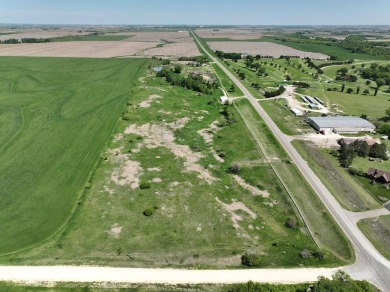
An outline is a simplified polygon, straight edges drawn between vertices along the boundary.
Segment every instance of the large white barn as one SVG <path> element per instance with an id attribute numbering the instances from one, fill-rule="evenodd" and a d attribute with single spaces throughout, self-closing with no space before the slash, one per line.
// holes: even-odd
<path id="1" fill-rule="evenodd" d="M 375 132 L 375 126 L 371 123 L 364 119 L 358 117 L 350 116 L 328 116 L 326 117 L 310 117 L 306 120 L 313 128 L 325 134 L 330 132 L 341 133 L 348 133 L 369 132 Z"/>

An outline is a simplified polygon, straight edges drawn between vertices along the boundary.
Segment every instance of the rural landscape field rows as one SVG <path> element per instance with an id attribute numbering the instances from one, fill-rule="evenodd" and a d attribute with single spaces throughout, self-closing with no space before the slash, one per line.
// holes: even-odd
<path id="1" fill-rule="evenodd" d="M 0 78 L 2 83 L 1 94 L 1 140 L 6 142 L 1 145 L 1 159 L 0 168 L 3 173 L 1 187 L 1 216 L 3 223 L 1 227 L 2 238 L 0 248 L 2 254 L 13 252 L 33 246 L 59 231 L 71 217 L 84 188 L 89 187 L 88 182 L 102 150 L 110 136 L 129 94 L 140 67 L 144 64 L 145 60 L 105 60 L 59 59 L 1 58 L 1 71 Z"/>

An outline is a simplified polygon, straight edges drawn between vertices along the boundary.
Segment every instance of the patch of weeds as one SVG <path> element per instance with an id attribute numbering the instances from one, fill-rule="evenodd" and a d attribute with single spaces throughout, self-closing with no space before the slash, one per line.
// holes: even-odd
<path id="1" fill-rule="evenodd" d="M 141 181 L 139 188 L 140 186 L 140 189 L 148 189 L 152 186 L 151 185 L 149 181 L 142 180 L 144 181 Z"/>

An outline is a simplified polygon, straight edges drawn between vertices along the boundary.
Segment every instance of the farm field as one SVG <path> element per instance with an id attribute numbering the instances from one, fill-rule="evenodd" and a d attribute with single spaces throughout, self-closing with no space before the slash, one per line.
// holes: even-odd
<path id="1" fill-rule="evenodd" d="M 0 60 L 0 78 L 1 82 L 0 95 L 1 104 L 0 111 L 0 137 L 3 142 L 0 147 L 0 170 L 2 174 L 0 188 L 0 214 L 2 239 L 0 243 L 0 254 L 10 253 L 36 245 L 59 231 L 69 219 L 82 193 L 102 151 L 114 128 L 131 91 L 133 82 L 145 61 L 141 59 L 131 60 L 109 60 L 30 58 L 2 58 Z"/>
<path id="2" fill-rule="evenodd" d="M 358 226 L 361 230 L 370 240 L 380 253 L 390 261 L 390 249 L 389 251 L 390 243 L 390 215 L 385 216 L 381 216 L 377 218 L 364 219 L 358 222 Z"/>
<path id="3" fill-rule="evenodd" d="M 154 48 L 152 48 L 141 53 L 141 55 L 148 56 L 163 56 L 161 57 L 167 56 L 178 57 L 183 56 L 188 57 L 195 56 L 199 56 L 200 54 L 199 50 L 193 42 L 182 42 L 180 43 L 169 43 L 165 44 L 162 46 L 158 46 Z"/>
<path id="4" fill-rule="evenodd" d="M 92 35 L 85 36 L 83 35 L 72 35 L 54 38 L 48 43 L 34 43 L 0 44 L 0 56 L 67 57 L 106 58 L 120 57 L 139 56 L 149 57 L 152 56 L 170 57 L 193 56 L 199 56 L 200 52 L 190 36 L 188 32 L 124 32 L 116 34 Z"/>
<path id="5" fill-rule="evenodd" d="M 77 30 L 69 29 L 44 30 L 42 29 L 19 29 L 14 30 L 6 30 L 5 34 L 0 33 L 0 41 L 2 41 L 10 39 L 20 39 L 18 40 L 25 38 L 52 38 L 70 36 L 84 36 L 89 34 L 89 32 L 82 32 Z"/>
<path id="6" fill-rule="evenodd" d="M 263 30 L 255 29 L 251 30 L 247 29 L 237 29 L 233 28 L 227 29 L 228 28 L 213 29 L 206 28 L 202 29 L 197 29 L 195 30 L 196 34 L 200 37 L 204 39 L 219 39 L 242 40 L 253 40 L 260 39 L 264 34 Z"/>
<path id="7" fill-rule="evenodd" d="M 332 266 L 347 263 L 351 256 L 349 246 L 328 216 L 324 215 L 317 221 L 326 225 L 317 231 L 325 257 L 322 261 L 312 256 L 302 257 L 298 254 L 304 249 L 314 252 L 318 249 L 293 207 L 285 188 L 277 178 L 272 168 L 235 108 L 221 106 L 217 101 L 222 92 L 218 90 L 211 96 L 168 85 L 164 79 L 156 77 L 152 70 L 146 70 L 137 83 L 112 139 L 103 155 L 77 212 L 68 226 L 56 237 L 35 249 L 2 258 L 2 262 L 30 264 L 83 264 L 143 267 L 165 267 L 188 266 L 196 268 L 214 267 L 241 268 L 241 256 L 248 252 L 258 255 L 261 259 L 259 266 L 268 267 L 305 265 L 303 266 Z M 285 154 L 268 143 L 267 148 L 281 168 L 286 167 Z M 265 128 L 258 133 L 264 141 L 274 143 L 274 139 Z M 286 219 L 296 218 L 298 226 L 294 228 L 285 227 Z M 239 165 L 239 173 L 229 173 L 227 169 L 235 163 Z M 227 111 L 234 122 L 229 125 L 224 115 Z M 288 184 L 292 184 L 296 174 L 292 169 Z M 308 187 L 300 183 L 299 192 L 308 191 Z M 157 61 L 150 61 L 152 66 L 158 65 Z M 313 208 L 321 207 L 314 202 Z"/>
<path id="8" fill-rule="evenodd" d="M 71 42 L 61 42 L 39 43 L 6 44 L 0 46 L 0 56 L 13 56 L 48 57 L 74 57 L 97 58 L 127 57 L 136 55 L 140 52 L 156 47 L 159 43 L 145 42 L 108 41 L 73 41 Z"/>
<path id="9" fill-rule="evenodd" d="M 246 53 L 254 56 L 258 54 L 262 56 L 280 57 L 281 55 L 288 56 L 298 56 L 303 58 L 308 57 L 314 59 L 326 59 L 329 57 L 323 54 L 307 52 L 294 49 L 287 46 L 274 43 L 270 42 L 241 42 L 237 41 L 233 42 L 223 41 L 225 42 L 207 42 L 208 46 L 214 51 L 218 50 L 220 51 L 236 53 Z"/>
<path id="10" fill-rule="evenodd" d="M 129 41 L 142 42 L 157 42 L 180 43 L 192 43 L 193 39 L 190 36 L 188 31 L 130 31 L 126 32 L 121 32 L 110 34 L 106 34 L 107 37 L 111 35 L 116 36 L 129 36 Z"/>

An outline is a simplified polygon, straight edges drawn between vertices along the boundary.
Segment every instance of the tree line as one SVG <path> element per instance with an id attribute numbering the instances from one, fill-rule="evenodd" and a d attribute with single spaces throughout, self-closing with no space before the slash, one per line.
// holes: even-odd
<path id="1" fill-rule="evenodd" d="M 315 44 L 338 47 L 345 49 L 351 52 L 351 53 L 362 54 L 379 57 L 383 57 L 390 58 L 390 52 L 387 48 L 379 47 L 373 42 L 367 41 L 363 36 L 357 35 L 351 35 L 347 37 L 343 40 L 339 40 L 332 38 L 323 38 L 321 37 L 311 38 L 300 33 L 291 33 L 293 34 L 285 35 L 282 37 L 276 37 L 276 40 L 279 40 L 283 42 L 289 42 L 309 44 Z M 337 56 L 330 56 L 330 60 L 338 60 Z"/>
<path id="2" fill-rule="evenodd" d="M 352 291 L 357 292 L 372 292 L 376 291 L 371 284 L 366 281 L 356 281 L 352 279 L 349 275 L 342 271 L 338 271 L 332 276 L 332 280 L 324 277 L 319 277 L 317 282 L 309 284 L 292 284 L 294 285 L 279 284 L 275 285 L 273 284 L 249 282 L 240 284 L 235 284 L 230 287 L 225 291 L 229 292 L 280 292 L 285 292 L 289 291 L 290 292 L 348 292 Z"/>
<path id="3" fill-rule="evenodd" d="M 285 91 L 285 90 L 284 86 L 279 86 L 279 88 L 277 90 L 273 91 L 266 91 L 264 94 L 265 97 L 268 98 L 278 96 L 284 93 Z"/>
<path id="4" fill-rule="evenodd" d="M 178 65 L 173 68 L 164 68 L 159 72 L 155 73 L 157 77 L 164 77 L 166 81 L 172 85 L 179 86 L 209 95 L 213 94 L 215 88 L 219 86 L 215 83 L 205 82 L 202 76 L 193 76 L 189 74 L 185 76 L 181 74 L 181 66 Z"/>
<path id="5" fill-rule="evenodd" d="M 3 40 L 5 41 L 0 41 L 0 43 L 6 44 L 10 44 L 27 43 L 44 43 L 51 42 L 51 39 L 47 38 L 23 38 L 19 40 L 20 39 L 10 38 L 12 39 Z"/>
<path id="6" fill-rule="evenodd" d="M 342 166 L 348 168 L 353 162 L 353 160 L 356 156 L 366 158 L 364 157 L 379 158 L 384 160 L 388 160 L 386 144 L 380 144 L 376 143 L 371 146 L 364 140 L 357 140 L 353 142 L 348 144 L 345 139 L 340 139 L 339 142 L 340 146 L 339 153 L 339 161 Z"/>

